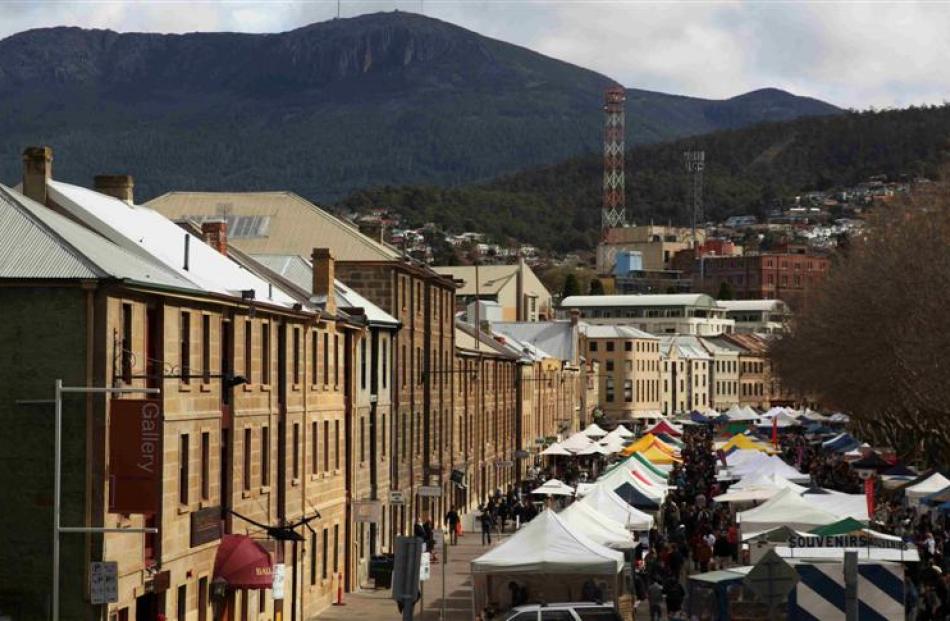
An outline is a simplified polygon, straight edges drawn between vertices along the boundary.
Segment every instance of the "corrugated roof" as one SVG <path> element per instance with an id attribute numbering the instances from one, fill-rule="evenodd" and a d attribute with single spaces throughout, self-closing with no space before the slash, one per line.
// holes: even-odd
<path id="1" fill-rule="evenodd" d="M 632 339 L 630 338 L 657 340 L 659 338 L 654 335 L 630 326 L 610 325 L 599 325 L 582 323 L 582 332 L 589 338 L 598 339 L 602 338 L 617 339 Z"/>
<path id="2" fill-rule="evenodd" d="M 235 245 L 250 254 L 277 254 L 309 256 L 314 247 L 328 247 L 339 261 L 378 261 L 401 260 L 401 254 L 389 245 L 382 244 L 363 234 L 355 227 L 291 192 L 170 192 L 145 204 L 171 219 L 194 218 L 199 220 L 211 217 L 238 216 L 270 218 L 267 230 L 259 236 L 232 239 Z"/>
<path id="3" fill-rule="evenodd" d="M 573 327 L 569 321 L 546 321 L 544 322 L 492 322 L 491 329 L 522 342 L 530 344 L 547 353 L 552 357 L 565 361 L 575 361 L 575 351 L 577 340 Z"/>
<path id="4" fill-rule="evenodd" d="M 128 251 L 93 231 L 0 184 L 0 278 L 79 279 L 118 278 L 140 283 L 187 289 L 196 289 L 192 283 L 178 276 L 159 263 L 139 256 Z"/>
<path id="5" fill-rule="evenodd" d="M 697 337 L 689 335 L 660 335 L 661 352 L 668 355 L 671 350 L 675 348 L 678 357 L 690 359 L 697 359 L 708 360 L 712 357 L 703 346 Z"/>
<path id="6" fill-rule="evenodd" d="M 728 311 L 757 311 L 780 312 L 787 312 L 788 308 L 783 301 L 775 299 L 767 299 L 763 300 L 721 300 L 717 303 Z"/>
<path id="7" fill-rule="evenodd" d="M 480 295 L 494 295 L 501 291 L 504 287 L 515 278 L 519 268 L 518 264 L 511 265 L 492 265 L 478 266 L 478 282 L 477 290 Z M 463 281 L 462 287 L 456 290 L 456 295 L 476 295 L 476 266 L 433 266 L 432 269 L 437 272 Z"/>
<path id="8" fill-rule="evenodd" d="M 312 262 L 304 257 L 293 255 L 272 255 L 252 255 L 253 259 L 296 285 L 307 292 L 312 288 Z M 372 324 L 397 328 L 400 324 L 399 320 L 365 298 L 337 278 L 335 285 L 336 304 L 338 308 L 362 308 L 368 321 Z"/>
<path id="9" fill-rule="evenodd" d="M 562 300 L 560 305 L 562 309 L 592 307 L 643 307 L 684 306 L 717 307 L 716 300 L 706 294 L 630 294 L 628 295 L 584 295 L 570 296 Z"/>

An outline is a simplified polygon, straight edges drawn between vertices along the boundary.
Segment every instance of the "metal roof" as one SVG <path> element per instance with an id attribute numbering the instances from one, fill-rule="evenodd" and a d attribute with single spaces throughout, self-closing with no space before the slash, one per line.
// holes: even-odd
<path id="1" fill-rule="evenodd" d="M 595 339 L 601 339 L 605 338 L 614 339 L 645 339 L 656 340 L 659 338 L 654 335 L 630 326 L 586 324 L 582 324 L 582 331 L 588 338 Z"/>
<path id="2" fill-rule="evenodd" d="M 114 278 L 175 288 L 194 289 L 194 285 L 154 261 L 150 261 L 128 251 L 89 229 L 5 186 L 0 185 L 0 278 L 70 279 L 89 279 Z"/>
<path id="3" fill-rule="evenodd" d="M 546 321 L 542 322 L 491 322 L 492 331 L 508 336 L 520 342 L 529 344 L 547 353 L 552 357 L 565 361 L 571 361 L 575 360 L 577 337 L 572 325 L 569 321 Z"/>
<path id="4" fill-rule="evenodd" d="M 702 345 L 698 337 L 690 335 L 660 335 L 661 348 L 661 352 L 668 355 L 674 347 L 678 357 L 690 359 L 696 359 L 709 360 L 711 356 Z"/>
<path id="5" fill-rule="evenodd" d="M 721 300 L 717 303 L 728 311 L 752 311 L 775 312 L 788 312 L 788 307 L 783 301 L 775 299 L 765 299 L 761 300 Z"/>
<path id="6" fill-rule="evenodd" d="M 593 307 L 680 307 L 685 306 L 709 308 L 718 308 L 717 301 L 707 294 L 694 294 L 640 294 L 618 295 L 584 295 L 570 296 L 562 300 L 560 305 L 562 309 Z"/>

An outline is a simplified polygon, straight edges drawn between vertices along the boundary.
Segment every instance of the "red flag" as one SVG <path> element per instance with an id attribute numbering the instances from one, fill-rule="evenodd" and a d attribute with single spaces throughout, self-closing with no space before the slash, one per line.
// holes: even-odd
<path id="1" fill-rule="evenodd" d="M 777 449 L 778 445 L 778 434 L 777 415 L 772 418 L 772 436 L 771 440 L 773 444 Z"/>
<path id="2" fill-rule="evenodd" d="M 864 483 L 869 519 L 873 520 L 875 504 L 875 485 L 874 476 L 866 478 Z"/>

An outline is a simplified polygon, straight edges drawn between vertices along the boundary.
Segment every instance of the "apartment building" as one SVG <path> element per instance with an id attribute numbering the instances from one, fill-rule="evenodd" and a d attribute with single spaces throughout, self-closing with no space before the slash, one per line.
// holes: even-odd
<path id="1" fill-rule="evenodd" d="M 586 337 L 588 359 L 598 362 L 599 371 L 599 408 L 614 420 L 635 422 L 643 418 L 654 419 L 661 408 L 660 366 L 661 362 L 660 338 L 628 326 L 586 325 L 581 329 Z"/>
<path id="2" fill-rule="evenodd" d="M 739 405 L 766 410 L 771 407 L 773 397 L 772 393 L 773 385 L 767 343 L 764 339 L 753 334 L 732 334 L 723 336 L 722 340 L 726 343 L 739 348 L 740 381 L 739 394 Z"/>
<path id="3" fill-rule="evenodd" d="M 588 324 L 629 326 L 653 334 L 681 334 L 697 336 L 716 336 L 734 331 L 735 321 L 726 317 L 726 309 L 721 306 L 709 294 L 647 294 L 570 296 L 561 301 L 561 315 L 577 309 L 583 321 Z"/>
<path id="4" fill-rule="evenodd" d="M 735 333 L 749 333 L 765 335 L 779 334 L 785 331 L 791 318 L 791 311 L 786 303 L 780 300 L 762 299 L 764 300 L 721 300 L 717 303 L 726 309 L 726 317 L 735 321 Z"/>
<path id="5" fill-rule="evenodd" d="M 711 357 L 709 385 L 709 399 L 712 409 L 723 412 L 739 404 L 740 388 L 740 355 L 744 350 L 722 337 L 707 337 L 699 340 Z"/>
<path id="6" fill-rule="evenodd" d="M 660 339 L 660 347 L 662 371 L 662 391 L 661 412 L 665 416 L 695 411 L 706 412 L 710 407 L 710 373 L 712 358 L 696 337 L 685 335 L 662 335 Z"/>

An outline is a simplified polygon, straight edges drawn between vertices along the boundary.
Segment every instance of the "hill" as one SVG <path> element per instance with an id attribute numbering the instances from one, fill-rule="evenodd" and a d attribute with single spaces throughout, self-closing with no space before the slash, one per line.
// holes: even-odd
<path id="1" fill-rule="evenodd" d="M 25 145 L 45 143 L 56 147 L 58 177 L 85 184 L 98 172 L 129 172 L 136 176 L 138 197 L 146 199 L 172 189 L 234 190 L 289 189 L 317 201 L 338 200 L 355 189 L 388 184 L 435 184 L 449 186 L 480 181 L 599 150 L 602 95 L 611 78 L 427 17 L 397 11 L 329 21 L 278 34 L 202 33 L 171 35 L 59 28 L 26 31 L 0 41 L 0 154 L 0 178 L 12 182 L 19 174 L 18 154 Z M 662 140 L 770 120 L 840 112 L 835 106 L 775 90 L 762 90 L 719 102 L 631 89 L 628 104 L 630 144 Z"/>
<path id="2" fill-rule="evenodd" d="M 710 134 L 668 143 L 636 147 L 628 152 L 626 161 L 627 217 L 636 223 L 661 222 L 688 224 L 682 152 L 689 149 L 703 149 L 706 154 L 704 201 L 706 218 L 715 222 L 737 214 L 760 214 L 777 199 L 809 190 L 824 190 L 853 185 L 875 175 L 936 177 L 947 152 L 950 135 L 950 105 L 899 110 L 855 112 L 834 116 L 805 118 Z M 360 211 L 371 207 L 386 208 L 403 215 L 410 224 L 434 221 L 453 231 L 480 230 L 499 240 L 513 239 L 561 251 L 593 248 L 599 236 L 602 169 L 601 157 L 588 156 L 500 178 L 493 182 L 453 189 L 429 187 L 384 187 L 355 193 L 340 203 L 343 209 Z"/>

